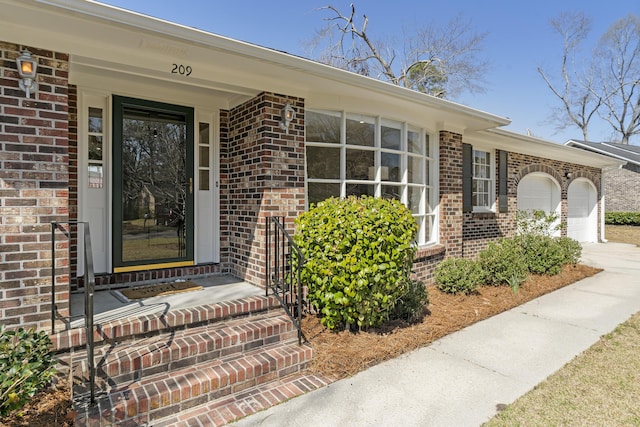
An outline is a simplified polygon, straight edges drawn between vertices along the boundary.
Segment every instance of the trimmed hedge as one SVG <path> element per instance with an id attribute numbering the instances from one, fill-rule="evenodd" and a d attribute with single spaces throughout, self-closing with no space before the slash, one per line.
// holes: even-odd
<path id="1" fill-rule="evenodd" d="M 605 212 L 605 223 L 609 225 L 627 225 L 640 226 L 640 212 Z"/>
<path id="2" fill-rule="evenodd" d="M 411 291 L 414 299 L 423 300 L 422 291 L 409 279 L 416 248 L 413 243 L 418 227 L 409 210 L 400 201 L 369 197 L 351 197 L 345 199 L 331 198 L 319 203 L 313 208 L 296 218 L 297 231 L 294 235 L 294 240 L 307 260 L 300 277 L 308 287 L 310 303 L 321 313 L 321 322 L 329 329 L 347 328 L 356 325 L 360 328 L 378 326 L 393 316 L 397 305 Z M 405 310 L 401 310 L 404 317 L 411 317 Z"/>

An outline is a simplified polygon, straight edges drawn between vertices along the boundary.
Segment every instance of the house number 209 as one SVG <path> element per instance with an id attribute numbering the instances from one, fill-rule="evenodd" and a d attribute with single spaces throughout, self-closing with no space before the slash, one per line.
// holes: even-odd
<path id="1" fill-rule="evenodd" d="M 192 67 L 187 65 L 187 66 L 180 64 L 174 64 L 176 63 L 172 64 L 173 67 L 171 71 L 172 74 L 178 74 L 186 76 L 188 76 L 193 72 Z"/>

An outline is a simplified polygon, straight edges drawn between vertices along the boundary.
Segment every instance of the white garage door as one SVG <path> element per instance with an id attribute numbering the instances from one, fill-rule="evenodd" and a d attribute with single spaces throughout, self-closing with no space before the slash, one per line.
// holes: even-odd
<path id="1" fill-rule="evenodd" d="M 597 198 L 597 194 L 595 189 L 587 180 L 576 180 L 570 184 L 568 191 L 568 207 L 567 236 L 581 242 L 597 242 L 597 212 L 596 208 Z"/>
<path id="2" fill-rule="evenodd" d="M 517 199 L 518 210 L 528 211 L 541 210 L 550 213 L 556 213 L 558 218 L 558 223 L 560 220 L 560 190 L 558 185 L 549 175 L 543 174 L 528 174 L 520 182 L 518 186 Z M 558 230 L 554 235 L 559 235 L 560 231 Z"/>

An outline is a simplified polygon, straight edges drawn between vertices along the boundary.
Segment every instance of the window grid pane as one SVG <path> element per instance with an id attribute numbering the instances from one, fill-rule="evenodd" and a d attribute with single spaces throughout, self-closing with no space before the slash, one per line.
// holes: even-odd
<path id="1" fill-rule="evenodd" d="M 406 124 L 367 116 L 347 115 L 343 122 L 341 113 L 307 111 L 306 151 L 307 177 L 307 200 L 310 206 L 332 196 L 342 197 L 367 195 L 399 200 L 408 206 L 420 228 L 416 238 L 419 245 L 432 242 L 432 236 L 437 236 L 434 232 L 433 206 L 438 202 L 430 199 L 438 194 L 431 185 L 429 172 L 434 166 L 437 156 L 430 157 L 433 147 L 429 143 L 429 135 L 417 128 L 408 129 Z"/>
<path id="2" fill-rule="evenodd" d="M 489 152 L 474 150 L 473 153 L 473 178 L 472 189 L 473 193 L 472 200 L 474 207 L 490 208 L 491 170 L 491 156 Z"/>
<path id="3" fill-rule="evenodd" d="M 87 187 L 92 188 L 99 189 L 103 188 L 104 182 L 103 155 L 103 108 L 88 107 L 88 119 L 87 123 L 88 137 L 88 149 L 87 158 L 88 164 L 87 168 L 88 178 Z"/>

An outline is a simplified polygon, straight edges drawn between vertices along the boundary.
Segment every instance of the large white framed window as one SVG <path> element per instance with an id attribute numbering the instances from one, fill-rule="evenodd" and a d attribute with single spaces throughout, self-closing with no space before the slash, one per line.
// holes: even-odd
<path id="1" fill-rule="evenodd" d="M 473 210 L 479 212 L 493 211 L 495 202 L 494 166 L 495 164 L 494 157 L 490 151 L 484 151 L 480 149 L 473 149 L 473 163 L 472 194 Z"/>
<path id="2" fill-rule="evenodd" d="M 418 244 L 434 243 L 437 239 L 435 215 L 437 203 L 437 147 L 426 130 L 406 123 L 377 117 L 332 111 L 308 111 L 305 118 L 306 137 L 307 204 L 312 205 L 332 196 L 341 197 L 367 195 L 371 196 L 396 199 L 404 203 L 411 211 L 419 226 Z"/>

